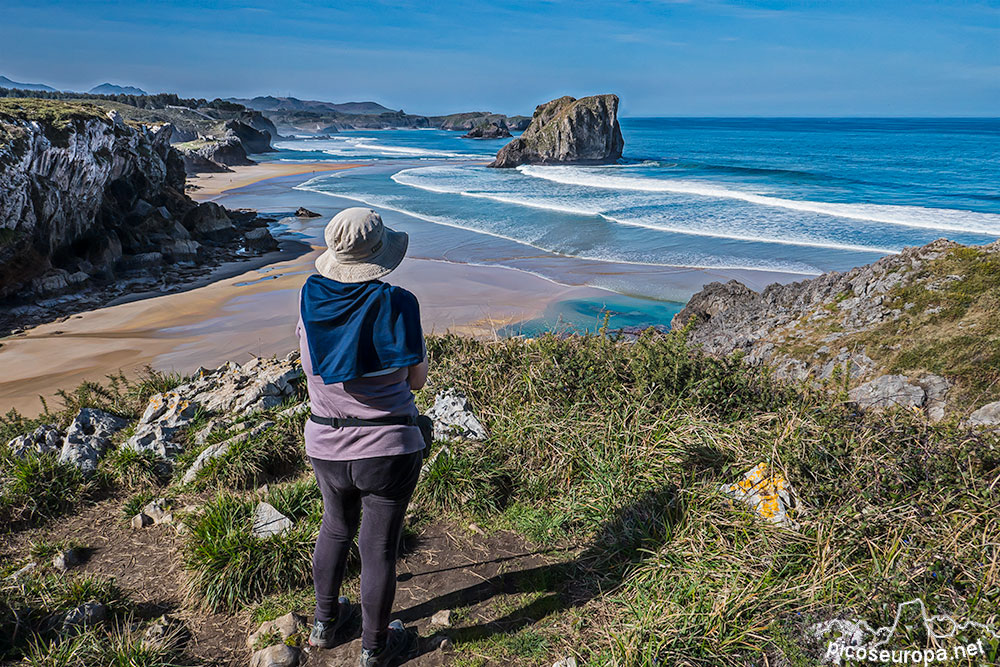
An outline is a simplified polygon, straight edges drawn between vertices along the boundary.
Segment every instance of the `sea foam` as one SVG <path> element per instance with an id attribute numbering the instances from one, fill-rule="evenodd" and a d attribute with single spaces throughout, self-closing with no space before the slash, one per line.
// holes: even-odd
<path id="1" fill-rule="evenodd" d="M 524 175 L 561 184 L 620 191 L 624 190 L 671 193 L 738 200 L 754 204 L 852 219 L 925 229 L 975 233 L 1000 237 L 1000 215 L 962 210 L 879 204 L 854 204 L 795 200 L 732 189 L 708 183 L 686 180 L 670 180 L 610 175 L 594 172 L 587 168 L 556 166 L 528 166 L 517 167 Z"/>

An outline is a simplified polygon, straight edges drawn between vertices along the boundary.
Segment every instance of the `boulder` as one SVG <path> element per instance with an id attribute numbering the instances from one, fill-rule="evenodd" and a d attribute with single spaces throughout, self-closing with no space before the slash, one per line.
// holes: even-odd
<path id="1" fill-rule="evenodd" d="M 850 390 L 849 395 L 850 400 L 858 405 L 859 409 L 864 411 L 885 409 L 896 406 L 909 407 L 919 407 L 923 405 L 926 399 L 926 392 L 920 385 L 910 383 L 906 376 L 898 375 L 884 375 Z"/>
<path id="2" fill-rule="evenodd" d="M 165 524 L 172 523 L 173 517 L 171 510 L 171 502 L 166 498 L 161 497 L 147 503 L 143 508 L 141 514 L 149 517 L 154 524 Z"/>
<path id="3" fill-rule="evenodd" d="M 995 427 L 1000 425 L 1000 400 L 984 405 L 972 413 L 967 420 L 967 424 L 971 426 L 990 427 Z"/>
<path id="4" fill-rule="evenodd" d="M 81 605 L 67 612 L 63 617 L 61 626 L 64 633 L 72 633 L 87 627 L 95 625 L 104 621 L 107 615 L 107 608 L 104 604 L 92 600 Z"/>
<path id="5" fill-rule="evenodd" d="M 766 463 L 761 463 L 747 473 L 742 480 L 733 484 L 724 484 L 719 488 L 723 493 L 747 505 L 760 517 L 773 524 L 789 526 L 794 525 L 790 515 L 797 508 L 797 502 L 791 487 L 781 474 L 770 472 Z"/>
<path id="6" fill-rule="evenodd" d="M 176 239 L 163 246 L 163 251 L 170 259 L 171 263 L 195 263 L 198 259 L 201 248 L 201 244 L 194 240 L 190 239 Z"/>
<path id="7" fill-rule="evenodd" d="M 246 232 L 244 236 L 245 245 L 247 249 L 259 252 L 269 252 L 278 249 L 278 244 L 269 231 L 267 227 L 257 227 Z"/>
<path id="8" fill-rule="evenodd" d="M 487 433 L 479 421 L 470 409 L 467 397 L 460 389 L 450 388 L 436 395 L 434 405 L 425 414 L 434 421 L 434 440 L 464 439 L 477 440 L 486 440 Z"/>
<path id="9" fill-rule="evenodd" d="M 69 548 L 58 553 L 53 557 L 52 566 L 57 570 L 64 572 L 70 568 L 78 565 L 83 562 L 83 556 L 80 550 L 76 548 Z"/>
<path id="10" fill-rule="evenodd" d="M 452 624 L 451 619 L 452 611 L 449 609 L 442 609 L 433 614 L 429 622 L 431 626 L 442 627 L 451 627 Z"/>
<path id="11" fill-rule="evenodd" d="M 246 643 L 248 648 L 253 648 L 259 638 L 275 633 L 279 634 L 283 642 L 296 634 L 303 632 L 307 627 L 305 618 L 297 613 L 291 612 L 272 620 L 263 622 L 254 633 L 250 634 Z"/>
<path id="12" fill-rule="evenodd" d="M 250 667 L 295 667 L 299 664 L 300 652 L 298 648 L 282 644 L 277 644 L 256 652 L 251 656 Z"/>
<path id="13" fill-rule="evenodd" d="M 526 164 L 607 164 L 616 162 L 622 155 L 624 142 L 617 116 L 619 100 L 616 95 L 606 94 L 577 99 L 568 96 L 557 99 L 537 107 L 530 123 L 524 133 L 503 147 L 489 167 L 508 168 Z"/>
<path id="14" fill-rule="evenodd" d="M 11 440 L 8 445 L 12 455 L 17 458 L 22 458 L 30 454 L 41 455 L 57 452 L 61 450 L 64 437 L 62 431 L 52 424 L 38 426 L 32 433 L 19 436 Z"/>
<path id="15" fill-rule="evenodd" d="M 184 227 L 197 235 L 211 237 L 227 237 L 233 235 L 235 231 L 232 221 L 223 207 L 213 202 L 203 202 L 188 212 L 183 219 Z"/>
<path id="16" fill-rule="evenodd" d="M 185 473 L 181 483 L 188 484 L 196 480 L 198 474 L 211 460 L 224 456 L 234 444 L 240 443 L 269 429 L 274 425 L 274 421 L 265 421 L 246 431 L 238 434 L 226 440 L 207 447 L 202 451 Z"/>
<path id="17" fill-rule="evenodd" d="M 95 408 L 82 408 L 67 430 L 59 458 L 59 462 L 72 464 L 88 474 L 96 470 L 98 460 L 110 443 L 114 434 L 127 426 L 127 421 L 119 417 Z"/>
<path id="18" fill-rule="evenodd" d="M 153 395 L 137 424 L 133 436 L 127 441 L 125 446 L 138 452 L 152 451 L 160 457 L 170 459 L 175 457 L 183 451 L 183 447 L 174 441 L 174 437 L 178 431 L 191 423 L 197 414 L 198 404 L 183 397 L 175 391 Z"/>
<path id="19" fill-rule="evenodd" d="M 925 391 L 925 400 L 923 407 L 927 414 L 929 420 L 933 423 L 940 421 L 945 417 L 947 408 L 947 394 L 952 385 L 946 378 L 932 374 L 927 374 L 917 378 L 915 382 Z"/>
<path id="20" fill-rule="evenodd" d="M 303 207 L 299 207 L 295 213 L 295 217 L 306 218 L 314 218 L 321 217 L 320 214 L 314 212 L 310 210 Z"/>
<path id="21" fill-rule="evenodd" d="M 212 371 L 204 371 L 192 382 L 174 389 L 180 394 L 208 411 L 235 414 L 245 414 L 256 411 L 269 409 L 281 404 L 287 396 L 294 392 L 294 384 L 301 376 L 301 368 L 298 362 L 298 353 L 294 352 L 281 359 L 256 358 L 241 366 L 234 362 L 229 362 Z"/>
<path id="22" fill-rule="evenodd" d="M 292 528 L 293 522 L 288 518 L 267 502 L 260 502 L 255 509 L 253 520 L 252 533 L 254 536 L 262 539 L 274 536 L 279 535 Z"/>

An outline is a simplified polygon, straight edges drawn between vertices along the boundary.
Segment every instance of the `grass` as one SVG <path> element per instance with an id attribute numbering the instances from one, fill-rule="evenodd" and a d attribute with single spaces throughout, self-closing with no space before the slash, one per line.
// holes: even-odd
<path id="1" fill-rule="evenodd" d="M 774 380 L 766 369 L 747 367 L 739 358 L 711 359 L 688 348 L 683 331 L 663 336 L 646 334 L 630 345 L 605 335 L 478 341 L 454 336 L 428 337 L 432 383 L 417 396 L 424 408 L 444 388 L 461 387 L 490 435 L 485 442 L 449 442 L 421 477 L 412 512 L 423 521 L 475 522 L 489 534 L 512 528 L 539 546 L 569 546 L 563 558 L 507 581 L 513 588 L 478 607 L 490 609 L 495 620 L 451 630 L 460 664 L 538 665 L 574 654 L 583 665 L 814 665 L 823 647 L 807 635 L 811 624 L 837 617 L 860 617 L 880 625 L 889 622 L 897 604 L 919 596 L 932 612 L 1000 626 L 999 518 L 1000 441 L 996 435 L 960 428 L 954 420 L 931 426 L 920 414 L 899 410 L 873 415 L 858 414 L 839 394 L 791 387 Z M 323 508 L 302 449 L 302 420 L 258 414 L 248 420 L 276 419 L 274 429 L 238 445 L 202 473 L 195 488 L 216 491 L 198 512 L 187 515 L 183 557 L 192 602 L 207 609 L 244 614 L 259 622 L 311 604 L 311 554 Z M 768 525 L 718 490 L 763 461 L 791 482 L 801 505 L 794 530 Z M 138 388 L 90 389 L 66 396 L 73 408 L 95 400 L 135 417 L 151 391 L 170 382 L 160 379 Z M 292 531 L 262 541 L 250 534 L 253 509 L 264 498 L 296 523 Z M 116 483 L 139 492 L 128 503 L 130 512 L 152 496 L 139 471 L 127 487 L 135 461 L 113 460 L 101 466 Z M 972 309 L 986 287 L 957 288 Z M 915 626 L 906 639 L 917 646 L 927 641 Z M 207 445 L 233 435 L 218 430 Z M 271 484 L 266 492 L 252 490 L 264 480 Z M 991 643 L 989 659 L 997 660 L 996 642 Z"/>
<path id="2" fill-rule="evenodd" d="M 223 492 L 207 502 L 200 513 L 186 519 L 189 530 L 184 552 L 184 562 L 189 571 L 189 590 L 194 598 L 207 609 L 235 611 L 275 593 L 285 592 L 308 585 L 311 581 L 311 556 L 319 524 L 320 506 L 294 485 L 291 490 L 276 491 L 267 495 L 266 500 L 295 520 L 295 526 L 282 535 L 261 539 L 252 534 L 253 512 L 258 500 Z"/>
<path id="3" fill-rule="evenodd" d="M 16 459 L 7 448 L 0 448 L 0 525 L 7 529 L 36 523 L 56 516 L 74 507 L 83 500 L 90 497 L 100 485 L 99 479 L 88 479 L 74 466 L 58 462 L 58 454 L 30 455 Z"/>
<path id="4" fill-rule="evenodd" d="M 58 454 L 29 454 L 20 458 L 13 456 L 6 443 L 18 435 L 29 433 L 42 424 L 53 424 L 65 429 L 83 407 L 98 408 L 131 419 L 138 419 L 151 396 L 173 388 L 181 383 L 182 377 L 172 374 L 163 374 L 147 369 L 134 379 L 129 379 L 120 374 L 109 376 L 106 383 L 86 382 L 72 391 L 61 391 L 58 395 L 62 406 L 53 410 L 45 403 L 43 413 L 33 418 L 27 418 L 13 410 L 0 417 L 0 531 L 35 525 L 69 511 L 98 493 L 117 485 L 128 489 L 162 484 L 165 473 L 163 463 L 146 454 L 140 454 L 120 448 L 113 450 L 102 460 L 97 474 L 88 478 L 72 465 L 58 463 Z"/>
<path id="5" fill-rule="evenodd" d="M 73 577 L 51 574 L 30 574 L 13 581 L 7 579 L 0 582 L 0 658 L 15 658 L 25 654 L 35 656 L 34 664 L 81 664 L 73 663 L 45 662 L 39 659 L 51 651 L 43 651 L 41 647 L 53 647 L 59 640 L 59 628 L 63 614 L 89 601 L 97 601 L 107 606 L 112 615 L 127 612 L 131 605 L 122 591 L 111 581 L 87 576 Z"/>
<path id="6" fill-rule="evenodd" d="M 24 659 L 24 663 L 33 667 L 91 667 L 98 665 L 109 667 L 184 667 L 196 663 L 185 657 L 181 649 L 180 637 L 175 634 L 156 641 L 146 641 L 143 629 L 130 619 L 124 619 L 113 624 L 111 628 L 88 628 L 69 638 L 58 637 L 34 642 Z"/>
<path id="7" fill-rule="evenodd" d="M 560 611 L 545 611 L 540 618 L 569 616 L 579 607 L 588 619 L 571 640 L 588 664 L 673 664 L 736 665 L 787 660 L 799 651 L 803 665 L 815 659 L 802 639 L 809 621 L 850 613 L 881 619 L 887 606 L 921 595 L 936 612 L 995 621 L 1000 601 L 1000 574 L 981 567 L 997 557 L 994 481 L 1000 470 L 995 438 L 945 426 L 934 428 L 905 411 L 875 418 L 858 414 L 830 395 L 791 392 L 764 373 L 729 360 L 709 360 L 690 353 L 676 334 L 624 346 L 600 337 L 480 342 L 448 337 L 428 341 L 433 371 L 423 401 L 447 385 L 464 388 L 491 435 L 487 443 L 453 443 L 422 480 L 417 500 L 435 514 L 465 512 L 484 525 L 512 526 L 541 544 L 568 539 L 588 546 L 572 567 L 559 573 Z M 797 532 L 773 528 L 730 503 L 717 489 L 763 460 L 790 479 L 805 507 Z M 526 653 L 518 664 L 534 664 Z"/>
<path id="8" fill-rule="evenodd" d="M 209 461 L 198 473 L 194 484 L 195 488 L 253 488 L 265 480 L 275 478 L 287 478 L 300 472 L 306 464 L 301 432 L 304 419 L 288 419 L 276 418 L 274 426 L 257 435 L 243 439 L 238 438 L 239 432 L 231 430 L 213 433 L 202 446 L 190 446 L 178 460 L 174 478 L 179 480 L 190 465 L 205 448 L 216 443 L 235 438 L 225 454 Z M 262 422 L 269 415 L 248 418 L 249 423 Z M 188 433 L 197 432 L 193 427 Z"/>
<path id="9" fill-rule="evenodd" d="M 67 146 L 69 136 L 79 122 L 98 119 L 109 124 L 104 111 L 94 105 L 83 103 L 76 103 L 34 98 L 0 98 L 0 121 L 36 121 L 42 124 L 47 138 L 55 145 L 63 147 Z"/>

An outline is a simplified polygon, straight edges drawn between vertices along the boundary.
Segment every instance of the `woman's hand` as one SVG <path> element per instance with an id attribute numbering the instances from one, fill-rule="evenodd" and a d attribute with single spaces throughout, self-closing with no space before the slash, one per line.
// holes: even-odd
<path id="1" fill-rule="evenodd" d="M 426 358 L 423 361 L 408 368 L 408 375 L 407 380 L 411 390 L 418 390 L 424 387 L 428 373 L 428 362 Z"/>

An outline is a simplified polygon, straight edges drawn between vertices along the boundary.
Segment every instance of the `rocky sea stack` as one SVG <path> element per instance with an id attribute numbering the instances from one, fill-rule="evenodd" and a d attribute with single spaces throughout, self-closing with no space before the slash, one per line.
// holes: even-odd
<path id="1" fill-rule="evenodd" d="M 521 136 L 514 139 L 501 149 L 489 167 L 508 168 L 526 164 L 610 164 L 621 158 L 624 142 L 617 116 L 619 98 L 611 93 L 576 99 L 567 95 L 537 107 L 530 124 Z"/>

